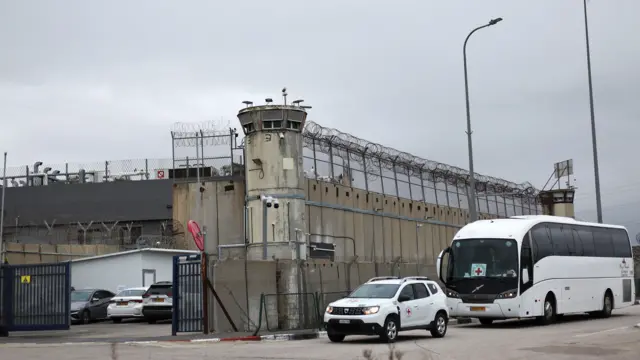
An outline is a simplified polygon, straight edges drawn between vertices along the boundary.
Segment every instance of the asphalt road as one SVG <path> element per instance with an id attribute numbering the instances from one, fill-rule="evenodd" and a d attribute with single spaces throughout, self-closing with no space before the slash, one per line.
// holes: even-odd
<path id="1" fill-rule="evenodd" d="M 640 305 L 620 311 L 608 319 L 591 319 L 581 316 L 566 317 L 561 323 L 543 327 L 526 322 L 513 321 L 497 323 L 488 328 L 476 324 L 452 326 L 444 339 L 433 339 L 424 331 L 405 332 L 395 345 L 396 350 L 401 351 L 403 360 L 419 359 L 424 360 L 464 359 L 475 360 L 513 359 L 556 360 L 593 358 L 623 360 L 640 358 L 640 329 L 634 326 L 640 322 Z M 276 359 L 294 360 L 298 359 L 333 360 L 362 358 L 363 350 L 370 350 L 381 359 L 386 359 L 389 349 L 387 345 L 379 343 L 375 338 L 353 337 L 340 344 L 334 344 L 323 338 L 313 340 L 291 341 L 192 343 L 118 344 L 114 345 L 102 343 L 64 344 L 0 344 L 0 359 L 24 359 L 71 360 L 77 359 L 142 360 L 222 359 L 229 360 Z"/>

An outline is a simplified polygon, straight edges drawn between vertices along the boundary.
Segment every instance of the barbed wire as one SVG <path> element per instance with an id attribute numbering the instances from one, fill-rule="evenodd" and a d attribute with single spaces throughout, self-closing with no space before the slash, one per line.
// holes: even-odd
<path id="1" fill-rule="evenodd" d="M 192 122 L 194 123 L 180 122 L 174 123 L 171 128 L 171 133 L 174 147 L 195 147 L 197 143 L 200 146 L 208 146 L 229 145 L 233 138 L 231 125 L 230 121 L 221 120 L 217 121 L 213 120 L 201 122 Z"/>
<path id="2" fill-rule="evenodd" d="M 324 127 L 312 121 L 307 121 L 303 131 L 303 139 L 305 147 L 310 148 L 315 146 L 316 150 L 327 154 L 331 151 L 335 155 L 348 159 L 361 165 L 366 171 L 367 178 L 378 178 L 379 174 L 371 173 L 369 169 L 378 167 L 410 176 L 423 177 L 423 176 L 435 182 L 442 182 L 465 190 L 469 185 L 469 172 L 461 168 L 425 159 L 388 147 L 362 139 L 336 129 Z M 498 178 L 476 173 L 474 177 L 477 193 L 496 193 L 503 197 L 519 198 L 526 202 L 530 201 L 534 202 L 539 191 L 529 181 L 520 184 Z"/>

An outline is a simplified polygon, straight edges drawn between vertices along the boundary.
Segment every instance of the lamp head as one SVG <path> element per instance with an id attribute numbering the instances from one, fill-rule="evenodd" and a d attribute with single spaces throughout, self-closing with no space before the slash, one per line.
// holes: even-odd
<path id="1" fill-rule="evenodd" d="M 496 24 L 503 20 L 502 18 L 497 18 L 490 20 L 490 21 L 488 25 L 491 26 Z"/>

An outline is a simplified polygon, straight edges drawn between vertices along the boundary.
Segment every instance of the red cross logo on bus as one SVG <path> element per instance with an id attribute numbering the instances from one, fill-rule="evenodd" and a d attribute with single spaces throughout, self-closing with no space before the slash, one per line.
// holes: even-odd
<path id="1" fill-rule="evenodd" d="M 477 268 L 475 271 L 476 275 L 479 276 L 483 272 L 481 268 Z"/>

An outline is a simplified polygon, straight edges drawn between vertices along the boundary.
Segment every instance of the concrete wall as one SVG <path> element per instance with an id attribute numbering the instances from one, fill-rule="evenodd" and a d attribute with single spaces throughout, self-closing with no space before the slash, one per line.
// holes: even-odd
<path id="1" fill-rule="evenodd" d="M 306 192 L 307 200 L 308 231 L 311 241 L 317 242 L 334 243 L 336 247 L 335 261 L 350 261 L 354 259 L 354 249 L 358 261 L 386 263 L 398 261 L 434 265 L 438 253 L 449 244 L 458 228 L 466 224 L 469 218 L 468 212 L 462 209 L 437 205 L 374 193 L 368 193 L 364 190 L 349 187 L 339 184 L 308 180 Z M 487 214 L 480 214 L 481 219 L 493 218 Z M 449 224 L 447 225 L 433 225 L 431 221 Z"/>
<path id="2" fill-rule="evenodd" d="M 193 240 L 186 227 L 188 220 L 196 220 L 202 229 L 206 226 L 207 230 L 205 249 L 209 254 L 218 254 L 218 245 L 235 244 L 244 244 L 243 233 L 244 222 L 243 218 L 244 182 L 222 181 L 215 182 L 189 183 L 175 183 L 173 190 L 173 217 L 174 223 L 182 224 L 185 234 L 182 243 L 176 248 L 192 250 L 196 250 Z"/>

